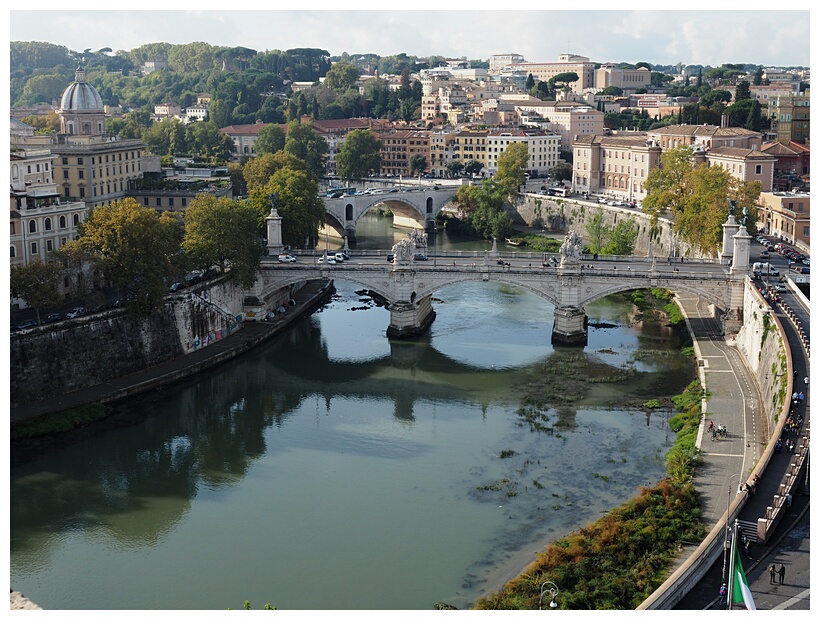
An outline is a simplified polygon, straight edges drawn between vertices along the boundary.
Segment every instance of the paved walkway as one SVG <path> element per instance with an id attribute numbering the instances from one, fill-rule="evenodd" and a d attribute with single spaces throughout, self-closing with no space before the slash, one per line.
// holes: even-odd
<path id="1" fill-rule="evenodd" d="M 289 309 L 287 313 L 270 322 L 245 322 L 242 328 L 227 338 L 215 342 L 204 348 L 152 367 L 87 388 L 11 409 L 10 418 L 12 423 L 53 413 L 92 403 L 106 403 L 147 391 L 190 376 L 195 373 L 233 358 L 278 334 L 283 328 L 311 311 L 322 296 L 326 282 L 317 280 L 308 283 L 292 296 L 297 305 Z"/>
<path id="2" fill-rule="evenodd" d="M 707 401 L 704 427 L 701 432 L 700 447 L 703 453 L 703 466 L 699 468 L 695 481 L 703 500 L 703 518 L 708 529 L 715 526 L 737 491 L 738 481 L 746 478 L 762 454 L 771 432 L 762 411 L 757 389 L 742 359 L 742 353 L 719 334 L 717 321 L 709 317 L 705 302 L 695 297 L 682 297 L 681 301 L 694 334 L 699 357 L 704 365 L 700 369 L 711 397 Z M 769 545 L 752 547 L 748 566 L 744 564 L 751 590 L 758 609 L 809 609 L 808 522 L 809 498 L 807 488 L 805 494 L 795 494 L 791 508 L 776 529 Z M 783 452 L 773 456 L 759 482 L 757 492 L 748 499 L 739 516 L 740 521 L 755 522 L 764 515 L 782 481 L 790 460 L 789 455 Z M 720 558 L 696 587 L 678 603 L 676 609 L 716 609 L 724 562 Z M 780 308 L 773 308 L 785 330 L 792 352 L 793 367 L 800 381 L 809 371 L 809 363 L 796 332 Z M 787 565 L 787 580 L 784 586 L 769 584 L 768 566 L 773 561 Z M 728 438 L 713 442 L 704 429 L 709 420 L 728 426 Z M 809 428 L 810 402 L 805 398 L 803 433 Z"/>

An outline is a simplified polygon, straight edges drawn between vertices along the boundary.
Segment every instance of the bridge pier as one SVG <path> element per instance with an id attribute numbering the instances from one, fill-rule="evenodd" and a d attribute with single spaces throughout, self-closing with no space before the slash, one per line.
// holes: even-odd
<path id="1" fill-rule="evenodd" d="M 395 302 L 388 307 L 391 318 L 390 324 L 387 329 L 387 338 L 406 339 L 415 338 L 423 334 L 432 323 L 436 315 L 432 308 L 432 295 L 428 295 L 417 300 L 409 301 Z"/>
<path id="2" fill-rule="evenodd" d="M 561 306 L 554 309 L 554 322 L 551 341 L 553 345 L 576 346 L 583 347 L 587 345 L 588 339 L 588 319 L 583 308 L 574 306 Z"/>

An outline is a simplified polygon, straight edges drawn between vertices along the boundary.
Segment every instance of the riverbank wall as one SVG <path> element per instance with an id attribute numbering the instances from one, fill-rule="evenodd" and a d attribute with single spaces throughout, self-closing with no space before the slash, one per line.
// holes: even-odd
<path id="1" fill-rule="evenodd" d="M 271 322 L 241 323 L 243 291 L 231 282 L 213 281 L 187 294 L 169 298 L 161 315 L 140 321 L 130 319 L 122 309 L 82 318 L 64 326 L 52 325 L 13 335 L 11 341 L 11 365 L 14 375 L 11 385 L 11 422 L 31 418 L 94 402 L 105 403 L 146 391 L 180 379 L 227 360 L 273 336 L 294 319 L 310 312 L 329 295 L 332 282 L 311 283 L 291 295 L 297 304 Z"/>
<path id="2" fill-rule="evenodd" d="M 614 226 L 621 221 L 634 221 L 638 229 L 635 253 L 648 255 L 650 248 L 655 257 L 682 256 L 696 258 L 710 258 L 679 238 L 672 228 L 672 222 L 667 219 L 659 218 L 657 224 L 653 226 L 649 215 L 628 207 L 619 207 L 532 194 L 526 194 L 516 202 L 514 215 L 516 223 L 556 233 L 565 233 L 572 229 L 586 237 L 586 228 L 591 219 L 600 212 L 603 216 L 603 225 Z"/>

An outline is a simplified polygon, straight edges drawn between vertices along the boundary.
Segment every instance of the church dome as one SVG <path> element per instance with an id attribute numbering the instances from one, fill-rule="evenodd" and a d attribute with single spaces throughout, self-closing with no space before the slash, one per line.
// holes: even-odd
<path id="1" fill-rule="evenodd" d="M 61 110 L 66 111 L 102 111 L 104 108 L 102 100 L 97 90 L 85 80 L 85 72 L 83 68 L 78 66 L 75 73 L 75 81 L 64 91 L 61 101 Z"/>

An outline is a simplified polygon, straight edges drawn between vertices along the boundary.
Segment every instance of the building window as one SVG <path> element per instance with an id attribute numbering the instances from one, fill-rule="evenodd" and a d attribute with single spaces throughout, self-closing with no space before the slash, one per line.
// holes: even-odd
<path id="1" fill-rule="evenodd" d="M 61 229 L 65 229 L 66 227 L 66 220 L 65 216 L 60 216 L 59 221 L 59 226 Z"/>
<path id="2" fill-rule="evenodd" d="M 80 179 L 83 179 L 84 177 L 84 171 L 82 170 L 78 170 L 78 175 Z"/>
<path id="3" fill-rule="evenodd" d="M 161 207 L 161 198 L 157 197 L 155 201 L 157 207 Z"/>
<path id="4" fill-rule="evenodd" d="M 16 254 L 15 246 L 11 245 L 13 246 L 10 246 L 10 257 L 13 258 L 17 255 Z"/>
<path id="5" fill-rule="evenodd" d="M 810 234 L 810 227 L 808 226 L 804 226 L 803 229 L 803 237 L 808 238 Z"/>
<path id="6" fill-rule="evenodd" d="M 78 214 L 74 214 L 73 217 L 73 222 L 74 226 L 77 226 L 79 223 L 79 216 Z"/>
<path id="7" fill-rule="evenodd" d="M 36 242 L 32 242 L 31 245 L 31 253 L 30 251 L 31 256 L 36 256 L 38 253 L 38 247 Z"/>
<path id="8" fill-rule="evenodd" d="M 84 163 L 83 157 L 78 157 L 77 160 L 77 164 L 79 165 L 83 165 Z"/>
<path id="9" fill-rule="evenodd" d="M 44 222 L 46 232 L 52 230 L 52 225 L 51 220 L 50 218 L 46 218 Z"/>
<path id="10" fill-rule="evenodd" d="M 36 233 L 36 221 L 34 220 L 30 220 L 29 223 L 29 232 L 32 233 Z"/>
<path id="11" fill-rule="evenodd" d="M 46 241 L 47 245 L 47 251 L 51 252 L 53 249 L 53 241 L 50 239 Z"/>
<path id="12" fill-rule="evenodd" d="M 79 196 L 80 198 L 84 198 L 85 196 L 85 188 L 81 188 L 83 187 L 79 188 Z"/>
<path id="13" fill-rule="evenodd" d="M 762 165 L 759 164 L 755 166 L 755 174 L 759 175 L 762 174 Z"/>
<path id="14" fill-rule="evenodd" d="M 62 165 L 68 165 L 68 158 L 66 157 L 62 157 Z"/>
<path id="15" fill-rule="evenodd" d="M 169 197 L 168 201 L 169 207 L 173 207 L 174 205 L 174 199 L 173 197 Z"/>
<path id="16" fill-rule="evenodd" d="M 186 207 L 187 205 L 187 198 L 181 198 L 182 207 Z"/>

